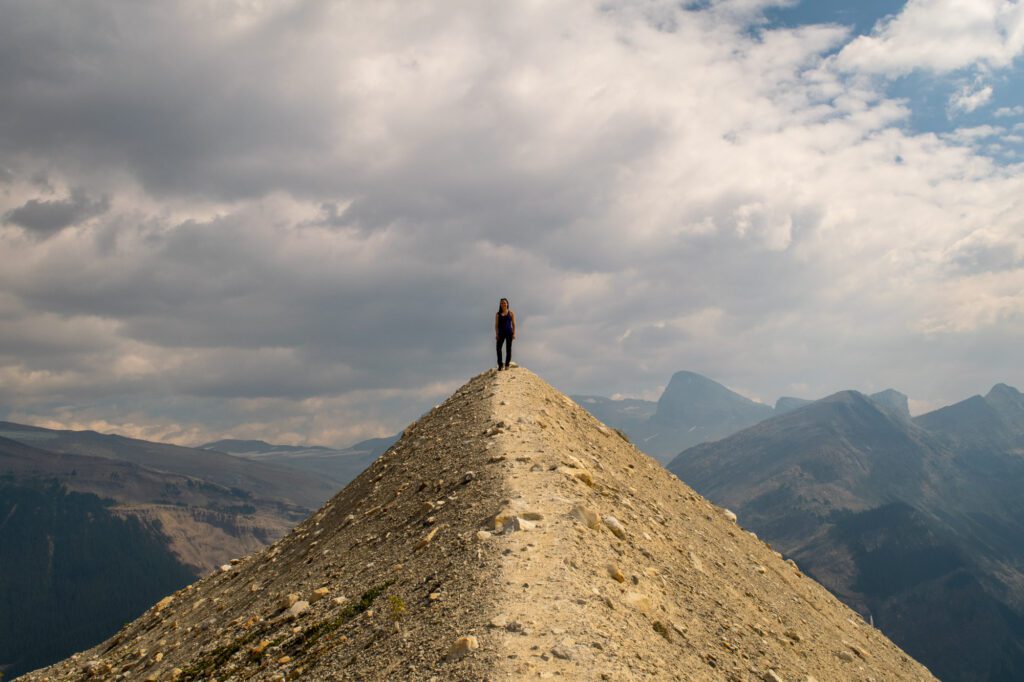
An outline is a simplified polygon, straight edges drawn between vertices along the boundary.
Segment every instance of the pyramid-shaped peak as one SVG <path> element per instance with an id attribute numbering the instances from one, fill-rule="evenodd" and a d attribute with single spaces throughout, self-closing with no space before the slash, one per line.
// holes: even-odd
<path id="1" fill-rule="evenodd" d="M 695 424 L 703 420 L 720 419 L 724 416 L 753 414 L 765 418 L 773 411 L 771 407 L 751 400 L 704 376 L 690 371 L 679 371 L 672 376 L 657 404 L 656 419 L 663 422 Z"/>
<path id="2" fill-rule="evenodd" d="M 996 383 L 990 391 L 990 394 L 1020 395 L 1020 392 L 1015 388 L 1005 383 Z"/>
<path id="3" fill-rule="evenodd" d="M 906 418 L 910 418 L 909 399 L 907 395 L 892 388 L 889 388 L 882 391 L 874 393 L 869 396 L 873 401 L 884 406 L 899 415 Z"/>
<path id="4" fill-rule="evenodd" d="M 993 386 L 985 397 L 991 402 L 1000 403 L 1008 403 L 1020 405 L 1024 402 L 1024 396 L 1015 388 L 1004 383 L 998 383 Z"/>
<path id="5" fill-rule="evenodd" d="M 511 680 L 558 676 L 571 679 L 933 679 L 926 670 L 774 551 L 621 437 L 527 369 L 479 374 L 406 430 L 399 441 L 361 475 L 285 538 L 162 600 L 108 641 L 65 662 L 26 676 L 27 680 L 105 678 L 172 680 L 310 679 Z"/>

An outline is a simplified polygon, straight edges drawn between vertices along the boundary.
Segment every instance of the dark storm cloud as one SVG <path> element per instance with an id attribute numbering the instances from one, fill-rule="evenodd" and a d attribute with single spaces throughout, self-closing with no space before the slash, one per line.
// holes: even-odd
<path id="1" fill-rule="evenodd" d="M 66 228 L 105 213 L 109 207 L 109 200 L 105 197 L 90 199 L 82 189 L 76 188 L 67 199 L 47 200 L 33 199 L 3 215 L 4 222 L 15 225 L 40 238 L 47 238 Z"/>
<path id="2" fill-rule="evenodd" d="M 289 184 L 295 191 L 328 183 L 329 158 L 322 153 L 330 141 L 326 117 L 334 114 L 330 83 L 318 83 L 314 73 L 296 70 L 295 56 L 303 50 L 300 35 L 279 35 L 276 44 L 268 43 L 263 31 L 256 29 L 234 38 L 222 23 L 231 19 L 228 12 L 221 16 L 215 6 L 175 6 L 146 2 L 87 2 L 68 4 L 47 1 L 28 3 L 7 3 L 0 29 L 0 86 L 6 97 L 0 112 L 0 150 L 7 154 L 45 154 L 64 164 L 100 163 L 127 167 L 154 194 L 180 193 L 229 197 L 253 196 Z M 284 10 L 266 19 L 270 33 L 290 19 Z M 301 33 L 303 25 L 291 25 L 291 30 Z"/>

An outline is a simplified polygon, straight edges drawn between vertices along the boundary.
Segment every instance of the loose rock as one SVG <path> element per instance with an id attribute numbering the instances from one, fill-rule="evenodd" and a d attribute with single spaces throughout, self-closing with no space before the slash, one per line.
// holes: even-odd
<path id="1" fill-rule="evenodd" d="M 433 528 L 422 538 L 418 541 L 414 548 L 414 552 L 422 549 L 429 545 L 437 534 L 439 528 Z"/>
<path id="2" fill-rule="evenodd" d="M 453 643 L 446 657 L 450 661 L 454 661 L 460 659 L 479 648 L 479 642 L 475 636 L 470 635 L 460 637 Z"/>
<path id="3" fill-rule="evenodd" d="M 572 517 L 587 527 L 593 529 L 599 528 L 601 523 L 600 517 L 597 512 L 590 508 L 582 505 L 577 504 L 572 508 L 571 513 Z"/>
<path id="4" fill-rule="evenodd" d="M 614 535 L 620 539 L 625 539 L 626 533 L 623 526 L 614 516 L 606 515 L 603 520 L 605 524 Z"/>
<path id="5" fill-rule="evenodd" d="M 295 619 L 309 608 L 309 601 L 301 600 L 294 603 L 285 613 L 285 617 L 290 620 L 294 620 Z"/>

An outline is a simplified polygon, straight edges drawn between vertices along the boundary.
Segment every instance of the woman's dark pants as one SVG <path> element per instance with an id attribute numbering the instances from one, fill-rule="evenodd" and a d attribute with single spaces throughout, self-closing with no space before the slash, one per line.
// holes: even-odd
<path id="1" fill-rule="evenodd" d="M 498 337 L 496 345 L 497 355 L 497 363 L 500 368 L 502 365 L 502 360 L 501 353 L 503 344 L 507 344 L 505 350 L 505 359 L 504 363 L 506 366 L 510 363 L 511 355 L 512 338 L 510 335 L 509 336 L 502 335 Z"/>

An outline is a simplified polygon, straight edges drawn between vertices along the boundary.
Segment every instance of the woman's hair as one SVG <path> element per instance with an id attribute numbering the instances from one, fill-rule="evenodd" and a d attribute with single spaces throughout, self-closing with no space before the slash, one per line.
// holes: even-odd
<path id="1" fill-rule="evenodd" d="M 505 302 L 510 307 L 509 303 L 507 298 L 501 298 L 499 302 L 499 306 L 498 311 L 500 314 L 501 306 L 501 302 Z"/>

